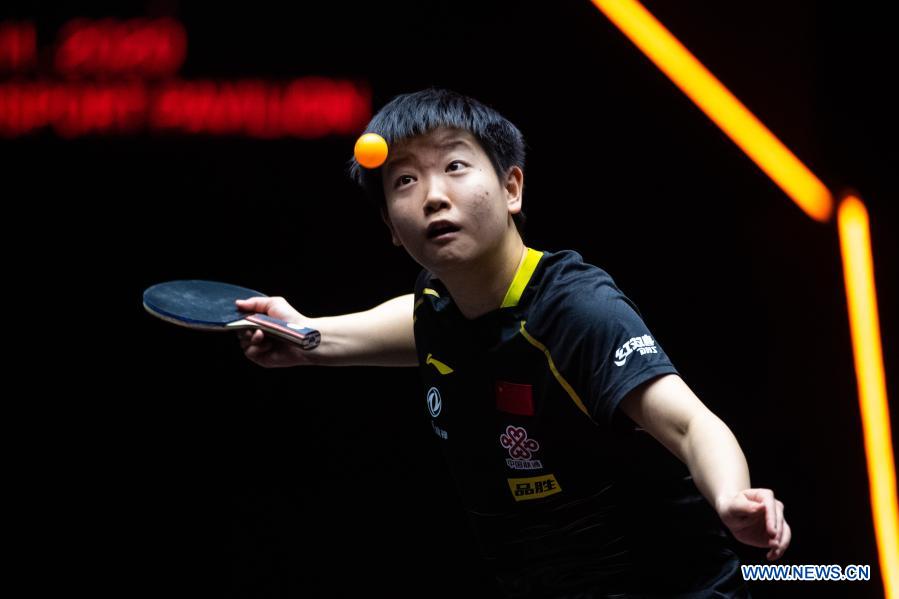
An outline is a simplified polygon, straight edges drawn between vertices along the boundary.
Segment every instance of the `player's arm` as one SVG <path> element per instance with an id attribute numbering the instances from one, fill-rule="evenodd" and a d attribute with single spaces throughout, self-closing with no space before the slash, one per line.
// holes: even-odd
<path id="1" fill-rule="evenodd" d="M 700 492 L 714 505 L 718 497 L 723 494 L 733 494 L 742 489 L 749 487 L 750 481 L 747 463 L 743 453 L 730 429 L 707 408 L 678 375 L 668 374 L 654 379 L 637 387 L 622 400 L 620 407 L 635 423 L 653 436 L 688 466 Z"/>
<path id="2" fill-rule="evenodd" d="M 783 517 L 783 503 L 776 499 L 771 489 L 752 489 L 746 459 L 735 437 L 727 425 L 706 407 L 678 375 L 668 374 L 651 380 L 637 387 L 622 400 L 620 408 L 639 426 L 649 433 L 686 464 L 698 489 L 716 510 L 723 521 L 739 541 L 759 547 L 771 547 L 767 557 L 774 560 L 782 555 L 790 541 L 790 529 Z"/>
<path id="3" fill-rule="evenodd" d="M 341 315 L 315 318 L 305 316 L 294 309 L 282 298 L 253 298 L 239 303 L 240 309 L 262 313 L 320 331 L 321 343 L 313 350 L 304 350 L 293 344 L 265 335 L 261 330 L 241 333 L 241 344 L 247 358 L 265 367 L 278 367 L 302 365 L 343 366 L 418 366 L 413 327 L 414 295 L 410 293 L 386 301 L 366 311 Z"/>
<path id="4" fill-rule="evenodd" d="M 368 310 L 356 313 L 312 319 L 310 326 L 321 333 L 320 345 L 309 353 L 314 364 L 336 366 L 342 365 L 412 367 L 418 364 L 413 328 L 414 295 L 410 293 L 386 301 Z"/>

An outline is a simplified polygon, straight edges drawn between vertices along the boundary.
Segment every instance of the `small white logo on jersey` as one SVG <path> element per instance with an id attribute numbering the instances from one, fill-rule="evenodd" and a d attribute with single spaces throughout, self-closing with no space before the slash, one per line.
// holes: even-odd
<path id="1" fill-rule="evenodd" d="M 447 439 L 448 437 L 448 433 L 444 430 L 436 425 L 433 420 L 431 422 L 433 430 L 438 436 L 439 437 L 443 439 Z"/>
<path id="2" fill-rule="evenodd" d="M 432 387 L 428 390 L 427 397 L 428 409 L 432 417 L 436 417 L 440 414 L 442 407 L 442 400 L 439 391 L 436 387 Z"/>
<path id="3" fill-rule="evenodd" d="M 615 357 L 614 364 L 619 367 L 624 365 L 629 355 L 636 351 L 641 355 L 659 352 L 652 337 L 648 335 L 643 336 L 631 338 L 615 351 Z"/>

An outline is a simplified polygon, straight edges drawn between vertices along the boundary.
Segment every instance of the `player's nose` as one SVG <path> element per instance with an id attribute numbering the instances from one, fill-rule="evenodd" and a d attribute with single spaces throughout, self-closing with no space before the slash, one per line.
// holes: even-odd
<path id="1" fill-rule="evenodd" d="M 425 214 L 429 215 L 451 205 L 451 200 L 445 183 L 441 181 L 439 177 L 428 177 L 425 183 L 426 187 L 425 206 Z"/>

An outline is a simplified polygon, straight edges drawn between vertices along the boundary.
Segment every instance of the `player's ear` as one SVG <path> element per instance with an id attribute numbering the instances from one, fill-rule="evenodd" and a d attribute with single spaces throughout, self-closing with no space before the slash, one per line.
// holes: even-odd
<path id="1" fill-rule="evenodd" d="M 512 166 L 508 171 L 503 185 L 506 193 L 506 201 L 510 214 L 516 214 L 520 212 L 522 208 L 523 194 L 523 180 L 524 176 L 521 168 L 517 166 Z"/>
<path id="2" fill-rule="evenodd" d="M 386 208 L 383 204 L 380 209 L 382 219 L 387 226 L 390 231 L 392 239 L 392 243 L 398 247 L 403 245 L 398 238 L 394 229 Z"/>

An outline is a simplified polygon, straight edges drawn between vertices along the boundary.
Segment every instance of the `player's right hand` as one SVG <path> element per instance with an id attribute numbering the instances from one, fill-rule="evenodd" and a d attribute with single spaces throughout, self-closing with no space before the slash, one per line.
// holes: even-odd
<path id="1" fill-rule="evenodd" d="M 246 357 L 255 363 L 267 368 L 286 367 L 311 364 L 310 350 L 304 350 L 298 345 L 280 338 L 272 334 L 265 334 L 261 329 L 247 329 L 235 332 Z M 282 297 L 252 297 L 245 300 L 237 300 L 236 306 L 242 311 L 263 314 L 282 320 L 304 326 L 312 320 L 296 310 Z"/>

